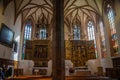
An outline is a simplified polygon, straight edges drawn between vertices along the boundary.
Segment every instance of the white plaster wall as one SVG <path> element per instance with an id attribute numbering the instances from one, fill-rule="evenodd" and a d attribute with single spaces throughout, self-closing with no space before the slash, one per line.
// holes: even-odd
<path id="1" fill-rule="evenodd" d="M 0 3 L 0 26 L 1 28 L 1 23 L 4 23 L 5 24 L 11 29 L 15 32 L 14 39 L 20 35 L 21 23 L 21 18 L 19 17 L 16 22 L 14 26 L 14 4 L 12 3 L 10 3 L 5 11 L 4 15 L 3 13 L 2 15 L 3 7 L 2 0 Z M 14 55 L 12 51 L 12 48 L 10 48 L 6 46 L 0 44 L 0 58 L 11 59 L 13 59 L 13 55 Z M 19 43 L 19 40 L 18 41 Z"/>
<path id="2" fill-rule="evenodd" d="M 69 30 L 68 29 L 67 25 L 64 24 L 64 32 L 65 32 L 64 34 L 65 38 L 64 36 L 65 40 L 67 40 L 71 37 L 72 39 L 72 36 L 69 35 L 71 35 Z M 69 27 L 70 29 L 70 26 Z"/>
<path id="3" fill-rule="evenodd" d="M 1 28 L 1 23 L 4 23 L 12 29 L 13 28 L 9 26 L 11 26 L 9 21 L 6 19 L 11 19 L 12 21 L 12 16 L 8 10 L 9 14 L 9 15 L 8 17 L 8 13 L 4 15 L 2 15 L 3 6 L 1 1 L 0 6 L 0 26 Z M 0 44 L 0 58 L 4 58 L 9 59 L 11 56 L 11 51 L 12 49 L 3 45 Z M 13 7 L 12 6 L 8 8 L 10 9 L 9 10 Z M 11 5 L 12 5 L 12 4 L 11 3 Z M 12 10 L 11 9 L 11 11 L 12 11 Z M 9 18 L 9 16 L 10 16 L 10 17 Z"/>
<path id="4" fill-rule="evenodd" d="M 23 69 L 23 75 L 32 75 L 32 71 L 34 66 L 34 62 L 31 60 L 20 60 L 18 66 L 20 67 L 17 67 Z"/>
<path id="5" fill-rule="evenodd" d="M 20 38 L 21 30 L 21 15 L 19 15 L 16 21 L 15 25 L 13 29 L 15 32 L 15 36 L 14 37 L 15 41 L 17 41 L 18 42 L 17 51 L 18 52 L 14 53 L 13 52 L 14 60 L 21 60 L 21 57 L 18 55 L 21 55 L 20 50 L 20 40 L 21 36 Z"/>

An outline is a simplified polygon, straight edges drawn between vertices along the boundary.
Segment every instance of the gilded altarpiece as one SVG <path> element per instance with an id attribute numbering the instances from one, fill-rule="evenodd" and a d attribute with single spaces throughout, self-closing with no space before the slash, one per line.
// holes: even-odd
<path id="1" fill-rule="evenodd" d="M 74 67 L 86 66 L 85 65 L 87 60 L 88 61 L 90 59 L 94 59 L 96 58 L 95 55 L 94 41 L 78 40 L 66 40 L 65 43 L 65 47 L 66 59 L 71 60 L 73 63 Z M 50 59 L 52 54 L 51 51 L 52 50 L 51 47 L 52 46 L 50 41 L 48 40 L 28 40 L 26 43 L 25 58 L 25 59 L 29 60 L 33 60 L 35 63 L 35 67 L 43 67 L 47 66 L 48 59 L 49 61 Z"/>
<path id="2" fill-rule="evenodd" d="M 26 43 L 25 57 L 25 59 L 29 60 L 33 60 L 35 63 L 35 65 L 33 66 L 38 67 L 46 67 L 49 59 L 50 53 L 51 52 L 49 46 L 50 48 L 49 43 L 49 41 L 47 40 L 35 40 L 31 41 L 33 40 L 28 40 Z"/>
<path id="3" fill-rule="evenodd" d="M 66 59 L 70 59 L 73 63 L 74 67 L 86 66 L 84 65 L 86 65 L 86 61 L 90 59 L 95 59 L 96 58 L 95 55 L 94 41 L 79 40 L 70 40 L 68 41 L 69 40 L 65 41 L 66 49 Z"/>

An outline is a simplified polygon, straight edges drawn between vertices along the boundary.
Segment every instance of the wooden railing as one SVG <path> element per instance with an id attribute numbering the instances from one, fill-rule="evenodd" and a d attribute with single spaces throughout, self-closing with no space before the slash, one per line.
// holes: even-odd
<path id="1" fill-rule="evenodd" d="M 120 67 L 117 67 L 113 68 L 106 68 L 106 76 L 113 78 L 120 78 Z"/>
<path id="2" fill-rule="evenodd" d="M 14 77 L 21 76 L 23 76 L 23 69 L 19 69 L 21 68 L 17 69 L 14 69 Z"/>
<path id="3" fill-rule="evenodd" d="M 117 78 L 120 79 L 120 57 L 117 57 L 112 59 L 113 63 L 113 68 L 106 68 L 106 76 L 113 78 Z"/>
<path id="4" fill-rule="evenodd" d="M 6 65 L 6 66 L 10 65 L 14 65 L 14 61 L 12 60 L 0 58 L 0 65 Z"/>

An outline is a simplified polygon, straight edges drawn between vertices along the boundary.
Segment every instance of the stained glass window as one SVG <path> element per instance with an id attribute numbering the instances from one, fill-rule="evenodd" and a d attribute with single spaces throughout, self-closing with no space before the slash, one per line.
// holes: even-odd
<path id="1" fill-rule="evenodd" d="M 74 25 L 73 34 L 74 32 L 74 40 L 80 40 L 80 27 L 76 25 Z"/>
<path id="2" fill-rule="evenodd" d="M 30 24 L 26 24 L 24 30 L 24 37 L 23 41 L 22 54 L 22 59 L 24 59 L 25 53 L 26 40 L 30 40 L 31 38 L 32 29 L 32 25 Z"/>
<path id="3" fill-rule="evenodd" d="M 107 8 L 108 6 L 108 18 L 110 26 L 111 33 L 112 43 L 113 50 L 114 54 L 111 55 L 113 56 L 118 53 L 118 43 L 116 31 L 115 24 L 115 15 L 114 11 L 110 5 L 108 4 Z"/>
<path id="4" fill-rule="evenodd" d="M 93 23 L 90 21 L 89 20 L 87 29 L 88 33 L 88 39 L 91 40 L 95 40 L 94 29 Z"/>
<path id="5" fill-rule="evenodd" d="M 96 43 L 94 30 L 94 26 L 92 21 L 89 21 L 87 26 L 88 36 L 88 40 L 94 40 L 94 44 L 96 57 L 99 57 L 97 56 Z"/>
<path id="6" fill-rule="evenodd" d="M 104 29 L 103 24 L 104 23 L 100 22 L 100 30 L 101 40 L 102 44 L 101 42 L 102 50 L 102 55 L 101 53 L 103 59 L 104 58 L 107 56 L 107 51 L 105 41 Z"/>
<path id="7" fill-rule="evenodd" d="M 24 39 L 25 40 L 30 40 L 31 38 L 31 26 L 32 25 L 28 24 L 25 26 Z"/>

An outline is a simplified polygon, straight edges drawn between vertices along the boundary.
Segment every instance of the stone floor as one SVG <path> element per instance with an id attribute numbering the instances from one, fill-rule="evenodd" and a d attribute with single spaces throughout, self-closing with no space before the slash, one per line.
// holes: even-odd
<path id="1" fill-rule="evenodd" d="M 111 79 L 107 77 L 93 76 L 68 76 L 67 75 L 66 80 L 111 80 Z M 45 76 L 47 77 L 43 76 L 18 76 L 20 77 L 16 77 L 7 79 L 5 80 L 52 80 L 52 77 L 49 77 Z"/>

